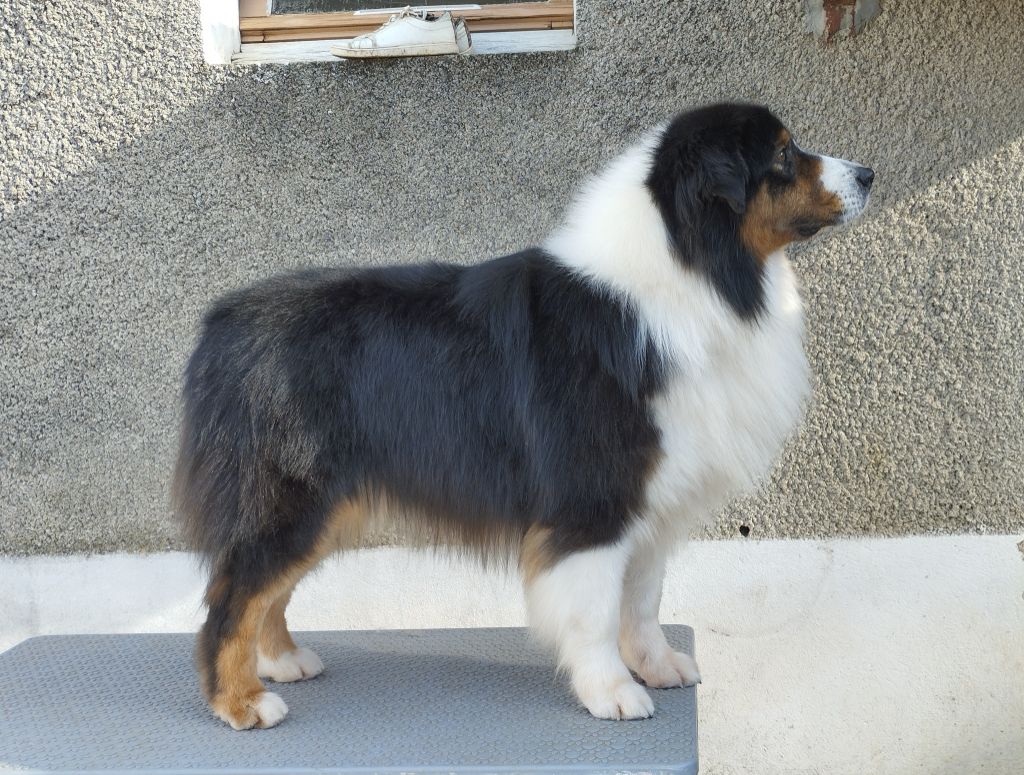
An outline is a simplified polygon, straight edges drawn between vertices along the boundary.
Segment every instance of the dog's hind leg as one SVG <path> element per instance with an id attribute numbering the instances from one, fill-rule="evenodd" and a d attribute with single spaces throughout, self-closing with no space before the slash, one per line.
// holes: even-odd
<path id="1" fill-rule="evenodd" d="M 289 589 L 274 601 L 267 611 L 260 634 L 257 649 L 257 672 L 259 677 L 269 679 L 275 682 L 291 682 L 312 678 L 323 672 L 323 665 L 319 657 L 308 648 L 301 648 L 296 645 L 289 632 L 286 624 L 285 611 L 293 591 Z"/>
<path id="2" fill-rule="evenodd" d="M 556 647 L 560 666 L 568 672 L 575 692 L 581 703 L 596 717 L 614 719 L 646 718 L 653 714 L 654 706 L 647 692 L 635 682 L 620 655 L 617 643 L 623 582 L 632 542 L 627 536 L 614 544 L 578 551 L 550 560 L 544 557 L 543 536 L 534 531 L 526 537 L 522 564 L 525 574 L 526 597 L 532 626 Z"/>
<path id="3" fill-rule="evenodd" d="M 701 681 L 695 660 L 687 654 L 674 651 L 667 641 L 658 619 L 668 550 L 650 539 L 635 547 L 628 563 L 624 581 L 619 638 L 619 647 L 626 665 L 640 677 L 646 685 L 655 688 L 690 686 Z"/>
<path id="4" fill-rule="evenodd" d="M 206 593 L 208 616 L 199 634 L 197 649 L 197 662 L 204 693 L 214 713 L 234 728 L 271 727 L 282 721 L 288 711 L 283 699 L 266 691 L 256 672 L 257 662 L 256 645 L 264 619 L 272 604 L 285 585 L 279 580 L 254 579 L 239 571 L 246 561 L 232 558 L 215 571 Z"/>
<path id="5" fill-rule="evenodd" d="M 204 692 L 215 714 L 236 729 L 274 726 L 284 718 L 288 708 L 277 695 L 265 690 L 258 673 L 276 680 L 296 680 L 300 677 L 310 677 L 323 668 L 314 653 L 296 648 L 285 626 L 284 611 L 291 593 L 298 581 L 338 544 L 338 523 L 352 523 L 361 511 L 350 505 L 334 511 L 332 516 L 319 516 L 314 508 L 300 521 L 294 512 L 278 523 L 273 533 L 230 548 L 216 566 L 206 596 L 209 612 L 198 638 L 197 661 Z M 299 670 L 310 674 L 292 677 L 295 673 L 286 673 L 282 654 L 287 654 L 288 668 L 301 660 Z M 267 657 L 277 658 L 266 671 Z"/>

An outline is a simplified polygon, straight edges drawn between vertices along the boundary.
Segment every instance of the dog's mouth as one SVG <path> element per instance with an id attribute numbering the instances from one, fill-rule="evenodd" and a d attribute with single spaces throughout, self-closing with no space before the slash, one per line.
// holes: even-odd
<path id="1" fill-rule="evenodd" d="M 840 221 L 835 221 L 831 223 L 814 220 L 806 220 L 802 219 L 794 222 L 791 226 L 794 233 L 801 239 L 808 239 L 812 237 L 824 228 Z"/>
<path id="2" fill-rule="evenodd" d="M 843 208 L 836 222 L 837 225 L 846 224 L 856 219 L 863 213 L 866 208 L 870 198 L 870 194 L 868 190 L 864 190 L 852 196 L 843 199 Z"/>

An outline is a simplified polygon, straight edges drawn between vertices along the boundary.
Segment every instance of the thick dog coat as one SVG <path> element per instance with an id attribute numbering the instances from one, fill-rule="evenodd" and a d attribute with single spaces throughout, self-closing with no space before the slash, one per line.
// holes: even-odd
<path id="1" fill-rule="evenodd" d="M 469 267 L 436 264 L 377 269 L 320 269 L 279 276 L 222 298 L 209 310 L 185 376 L 183 430 L 174 493 L 187 538 L 209 563 L 208 616 L 198 638 L 197 662 L 205 694 L 216 714 L 237 729 L 278 724 L 288 708 L 260 682 L 308 679 L 324 669 L 316 655 L 295 645 L 285 625 L 285 609 L 294 586 L 325 554 L 354 546 L 377 519 L 399 524 L 417 541 L 470 548 L 487 558 L 515 558 L 523 574 L 531 624 L 552 643 L 581 703 L 597 717 L 632 718 L 651 716 L 654 706 L 643 686 L 686 686 L 700 679 L 693 659 L 670 649 L 657 621 L 662 579 L 670 547 L 733 496 L 756 485 L 797 423 L 809 390 L 797 286 L 782 249 L 789 243 L 856 216 L 865 206 L 874 174 L 866 167 L 802 151 L 767 108 L 726 103 L 685 113 L 648 134 L 588 184 L 545 245 Z"/>

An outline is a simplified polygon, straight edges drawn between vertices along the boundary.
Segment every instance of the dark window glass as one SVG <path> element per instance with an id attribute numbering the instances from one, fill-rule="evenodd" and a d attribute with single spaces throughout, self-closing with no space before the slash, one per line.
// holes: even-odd
<path id="1" fill-rule="evenodd" d="M 400 9 L 407 5 L 418 7 L 425 6 L 452 5 L 469 4 L 456 2 L 442 2 L 442 0 L 424 0 L 420 2 L 405 3 L 383 0 L 274 0 L 272 13 L 276 14 L 299 13 L 320 13 L 365 10 L 384 9 Z M 523 2 L 533 2 L 537 0 L 475 0 L 474 5 L 490 5 Z"/>

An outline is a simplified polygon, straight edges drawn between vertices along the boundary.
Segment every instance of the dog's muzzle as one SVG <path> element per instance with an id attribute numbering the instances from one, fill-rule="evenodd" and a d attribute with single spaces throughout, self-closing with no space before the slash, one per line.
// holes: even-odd
<path id="1" fill-rule="evenodd" d="M 845 160 L 822 156 L 821 182 L 824 188 L 833 193 L 840 199 L 843 208 L 838 223 L 849 222 L 861 214 L 866 206 L 874 179 L 874 172 L 871 168 Z"/>

